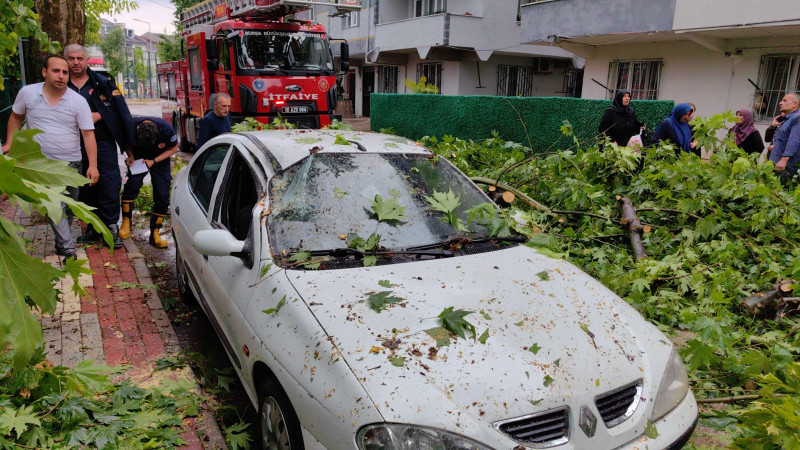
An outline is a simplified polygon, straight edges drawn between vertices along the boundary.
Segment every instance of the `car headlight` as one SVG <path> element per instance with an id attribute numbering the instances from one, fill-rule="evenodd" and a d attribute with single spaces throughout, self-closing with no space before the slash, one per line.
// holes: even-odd
<path id="1" fill-rule="evenodd" d="M 360 450 L 426 450 L 430 449 L 445 450 L 491 450 L 490 448 L 476 441 L 440 429 L 418 426 L 399 424 L 390 424 L 376 424 L 368 425 L 360 429 L 357 435 L 357 445 Z"/>
<path id="2" fill-rule="evenodd" d="M 688 393 L 689 387 L 688 377 L 682 360 L 676 351 L 673 349 L 667 364 L 666 369 L 662 378 L 651 417 L 651 421 L 654 422 L 658 420 L 678 406 Z"/>

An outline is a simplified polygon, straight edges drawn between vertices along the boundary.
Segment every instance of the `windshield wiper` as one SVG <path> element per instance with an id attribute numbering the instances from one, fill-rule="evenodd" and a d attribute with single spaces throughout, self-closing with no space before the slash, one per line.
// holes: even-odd
<path id="1" fill-rule="evenodd" d="M 405 255 L 436 256 L 437 257 L 449 257 L 454 256 L 453 252 L 448 250 L 424 249 L 400 249 L 388 251 L 362 251 L 352 248 L 346 247 L 342 248 L 319 250 L 313 250 L 309 252 L 312 257 L 317 256 L 331 256 L 337 258 L 341 258 L 349 256 L 382 256 Z"/>
<path id="2" fill-rule="evenodd" d="M 407 250 L 414 251 L 432 249 L 443 247 L 449 247 L 453 245 L 472 245 L 490 242 L 527 242 L 528 238 L 524 236 L 511 236 L 501 237 L 493 236 L 495 237 L 476 238 L 474 239 L 459 237 L 448 239 L 439 242 L 411 247 L 405 250 L 398 250 L 399 253 Z"/>

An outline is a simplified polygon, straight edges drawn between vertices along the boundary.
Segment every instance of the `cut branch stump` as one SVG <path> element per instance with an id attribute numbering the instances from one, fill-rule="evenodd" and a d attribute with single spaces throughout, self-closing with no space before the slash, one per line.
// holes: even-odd
<path id="1" fill-rule="evenodd" d="M 650 227 L 642 225 L 636 213 L 636 210 L 628 197 L 617 196 L 617 200 L 619 204 L 621 212 L 621 217 L 620 222 L 629 237 L 631 247 L 634 257 L 637 261 L 643 259 L 647 259 L 648 257 L 643 247 L 642 240 L 642 233 L 650 231 Z"/>

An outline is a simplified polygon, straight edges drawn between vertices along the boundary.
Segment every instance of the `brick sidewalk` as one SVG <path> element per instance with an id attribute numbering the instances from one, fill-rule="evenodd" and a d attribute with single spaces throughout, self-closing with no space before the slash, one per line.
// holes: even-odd
<path id="1" fill-rule="evenodd" d="M 112 366 L 127 365 L 132 368 L 121 376 L 140 384 L 154 383 L 164 372 L 155 372 L 153 363 L 160 358 L 179 355 L 180 346 L 169 319 L 163 308 L 144 258 L 132 240 L 127 239 L 124 248 L 115 250 L 113 254 L 105 247 L 94 245 L 78 250 L 78 259 L 88 259 L 93 275 L 82 275 L 79 281 L 90 295 L 78 297 L 71 292 L 72 279 L 62 280 L 58 286 L 62 293 L 55 313 L 41 318 L 48 360 L 55 365 L 74 367 L 82 360 L 92 360 Z M 47 221 L 36 214 L 29 216 L 20 208 L 5 201 L 0 204 L 4 217 L 24 226 L 23 238 L 28 241 L 30 255 L 39 258 L 57 267 L 63 267 L 60 256 L 55 254 L 53 233 Z M 186 419 L 183 437 L 188 449 L 225 448 L 224 441 L 211 411 L 201 409 L 201 417 Z M 186 368 L 176 375 L 197 382 L 190 369 Z M 77 219 L 73 225 L 73 236 L 81 235 Z"/>

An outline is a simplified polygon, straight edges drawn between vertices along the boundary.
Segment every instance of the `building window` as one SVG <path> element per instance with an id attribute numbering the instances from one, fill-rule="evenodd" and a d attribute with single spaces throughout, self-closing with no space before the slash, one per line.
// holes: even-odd
<path id="1" fill-rule="evenodd" d="M 625 90 L 630 91 L 632 100 L 654 100 L 658 98 L 658 94 L 660 82 L 661 71 L 663 63 L 661 60 L 634 60 L 632 61 L 614 61 L 610 62 L 607 98 L 612 99 L 615 93 L 620 90 Z"/>
<path id="2" fill-rule="evenodd" d="M 761 59 L 758 81 L 758 88 L 755 93 L 754 104 L 754 110 L 757 119 L 769 119 L 780 114 L 778 103 L 787 92 L 797 92 L 800 88 L 800 54 L 781 54 L 779 55 L 764 55 Z"/>
<path id="3" fill-rule="evenodd" d="M 349 28 L 358 27 L 359 23 L 359 11 L 351 11 L 346 14 L 343 18 L 343 23 L 342 28 Z"/>
<path id="4" fill-rule="evenodd" d="M 580 69 L 568 69 L 563 72 L 562 90 L 559 92 L 567 96 L 565 97 L 581 98 L 582 94 L 582 87 L 584 70 Z"/>
<path id="5" fill-rule="evenodd" d="M 426 80 L 426 84 L 436 86 L 441 94 L 441 83 L 442 63 L 421 63 L 417 65 L 417 80 L 418 84 L 423 76 Z"/>
<path id="6" fill-rule="evenodd" d="M 445 13 L 447 8 L 447 0 L 414 0 L 413 5 L 413 17 L 420 17 L 430 15 Z"/>
<path id="7" fill-rule="evenodd" d="M 498 73 L 497 96 L 522 96 L 527 97 L 532 95 L 532 89 L 533 67 L 520 66 L 498 65 Z"/>
<path id="8" fill-rule="evenodd" d="M 377 72 L 378 80 L 377 93 L 397 93 L 398 79 L 398 66 L 379 66 Z"/>

